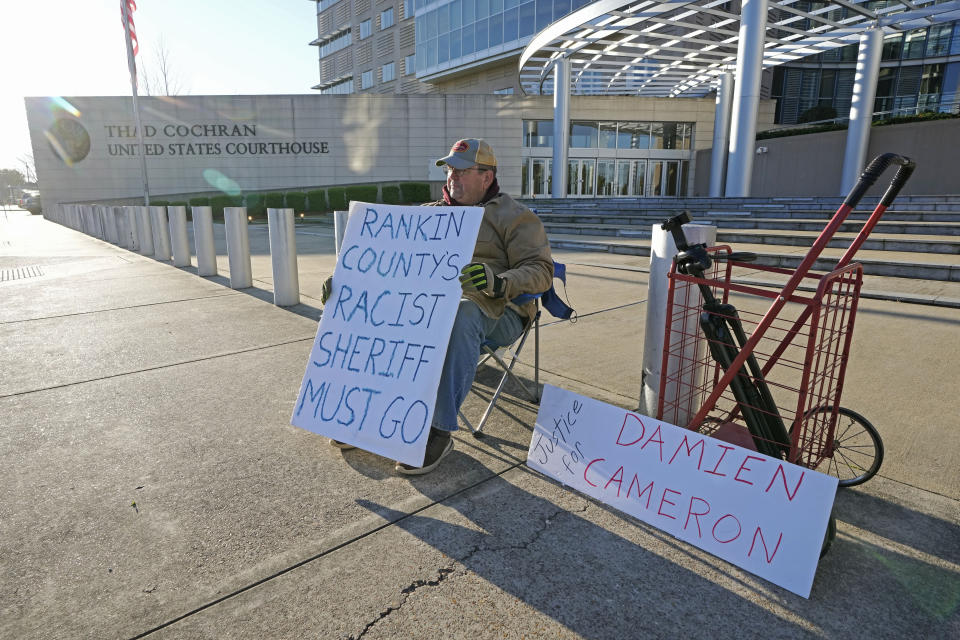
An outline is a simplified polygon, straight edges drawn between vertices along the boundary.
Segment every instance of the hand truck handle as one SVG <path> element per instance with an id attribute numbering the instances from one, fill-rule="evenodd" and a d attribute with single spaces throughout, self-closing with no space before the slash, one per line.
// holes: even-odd
<path id="1" fill-rule="evenodd" d="M 893 153 L 886 153 L 874 158 L 861 175 L 857 183 L 843 202 L 852 209 L 855 208 L 866 192 L 879 178 L 884 171 L 892 164 L 898 164 L 899 168 L 887 190 L 881 198 L 880 203 L 885 209 L 892 203 L 915 169 L 916 163 L 909 158 Z"/>

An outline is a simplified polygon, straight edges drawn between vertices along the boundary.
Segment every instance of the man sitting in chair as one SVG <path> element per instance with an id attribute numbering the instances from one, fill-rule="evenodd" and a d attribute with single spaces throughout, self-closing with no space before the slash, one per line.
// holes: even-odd
<path id="1" fill-rule="evenodd" d="M 464 139 L 456 142 L 448 155 L 436 161 L 436 165 L 443 167 L 447 175 L 442 201 L 427 204 L 434 206 L 483 206 L 484 212 L 471 263 L 463 267 L 460 279 L 463 290 L 442 370 L 433 419 L 422 468 L 397 462 L 396 469 L 400 474 L 417 475 L 432 471 L 453 448 L 452 432 L 458 429 L 458 411 L 472 385 L 483 343 L 488 341 L 499 346 L 508 346 L 518 339 L 536 312 L 536 301 L 530 301 L 521 308 L 509 301 L 522 294 L 540 294 L 550 289 L 553 277 L 553 263 L 548 239 L 541 221 L 531 210 L 500 190 L 496 179 L 497 163 L 491 146 L 482 139 Z M 333 445 L 345 448 L 350 446 L 333 440 Z"/>

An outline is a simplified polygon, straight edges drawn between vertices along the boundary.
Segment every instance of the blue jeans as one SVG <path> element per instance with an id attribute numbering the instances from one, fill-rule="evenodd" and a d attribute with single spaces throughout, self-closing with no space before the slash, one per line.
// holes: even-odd
<path id="1" fill-rule="evenodd" d="M 500 319 L 492 319 L 486 316 L 474 302 L 467 299 L 461 299 L 451 335 L 438 389 L 436 404 L 432 424 L 434 428 L 447 431 L 455 431 L 458 427 L 458 410 L 470 389 L 475 376 L 483 342 L 490 342 L 496 347 L 509 345 L 516 341 L 523 332 L 524 322 L 514 310 L 507 308 Z"/>

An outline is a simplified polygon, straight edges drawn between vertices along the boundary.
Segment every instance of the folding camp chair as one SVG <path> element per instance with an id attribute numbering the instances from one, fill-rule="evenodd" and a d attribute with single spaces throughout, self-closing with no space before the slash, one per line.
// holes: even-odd
<path id="1" fill-rule="evenodd" d="M 555 317 L 562 319 L 570 319 L 574 312 L 562 299 L 552 285 L 549 291 L 539 294 L 523 294 L 510 301 L 520 307 L 532 301 L 537 301 L 536 312 L 532 320 L 528 322 L 519 338 L 511 345 L 502 348 L 490 343 L 483 343 L 478 367 L 493 359 L 504 372 L 476 428 L 460 410 L 458 415 L 470 429 L 475 437 L 481 437 L 483 427 L 493 410 L 508 379 L 512 379 L 533 403 L 540 403 L 539 370 L 539 322 L 542 312 L 541 305 Z M 534 382 L 532 392 L 527 384 L 514 373 L 513 369 L 532 330 L 534 335 Z M 554 278 L 559 278 L 565 287 L 566 282 L 565 265 L 554 261 Z"/>

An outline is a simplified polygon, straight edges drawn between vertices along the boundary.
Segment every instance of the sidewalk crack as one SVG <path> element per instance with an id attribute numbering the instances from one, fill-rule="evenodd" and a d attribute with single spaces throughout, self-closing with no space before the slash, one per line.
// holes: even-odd
<path id="1" fill-rule="evenodd" d="M 370 622 L 355 636 L 351 636 L 351 640 L 358 640 L 366 635 L 367 632 L 382 620 L 388 617 L 394 612 L 399 610 L 405 605 L 411 594 L 420 589 L 426 587 L 438 587 L 455 569 L 451 566 L 447 566 L 439 569 L 437 578 L 432 580 L 417 580 L 411 583 L 400 591 L 400 596 L 399 601 L 393 603 L 378 615 L 375 619 Z"/>

